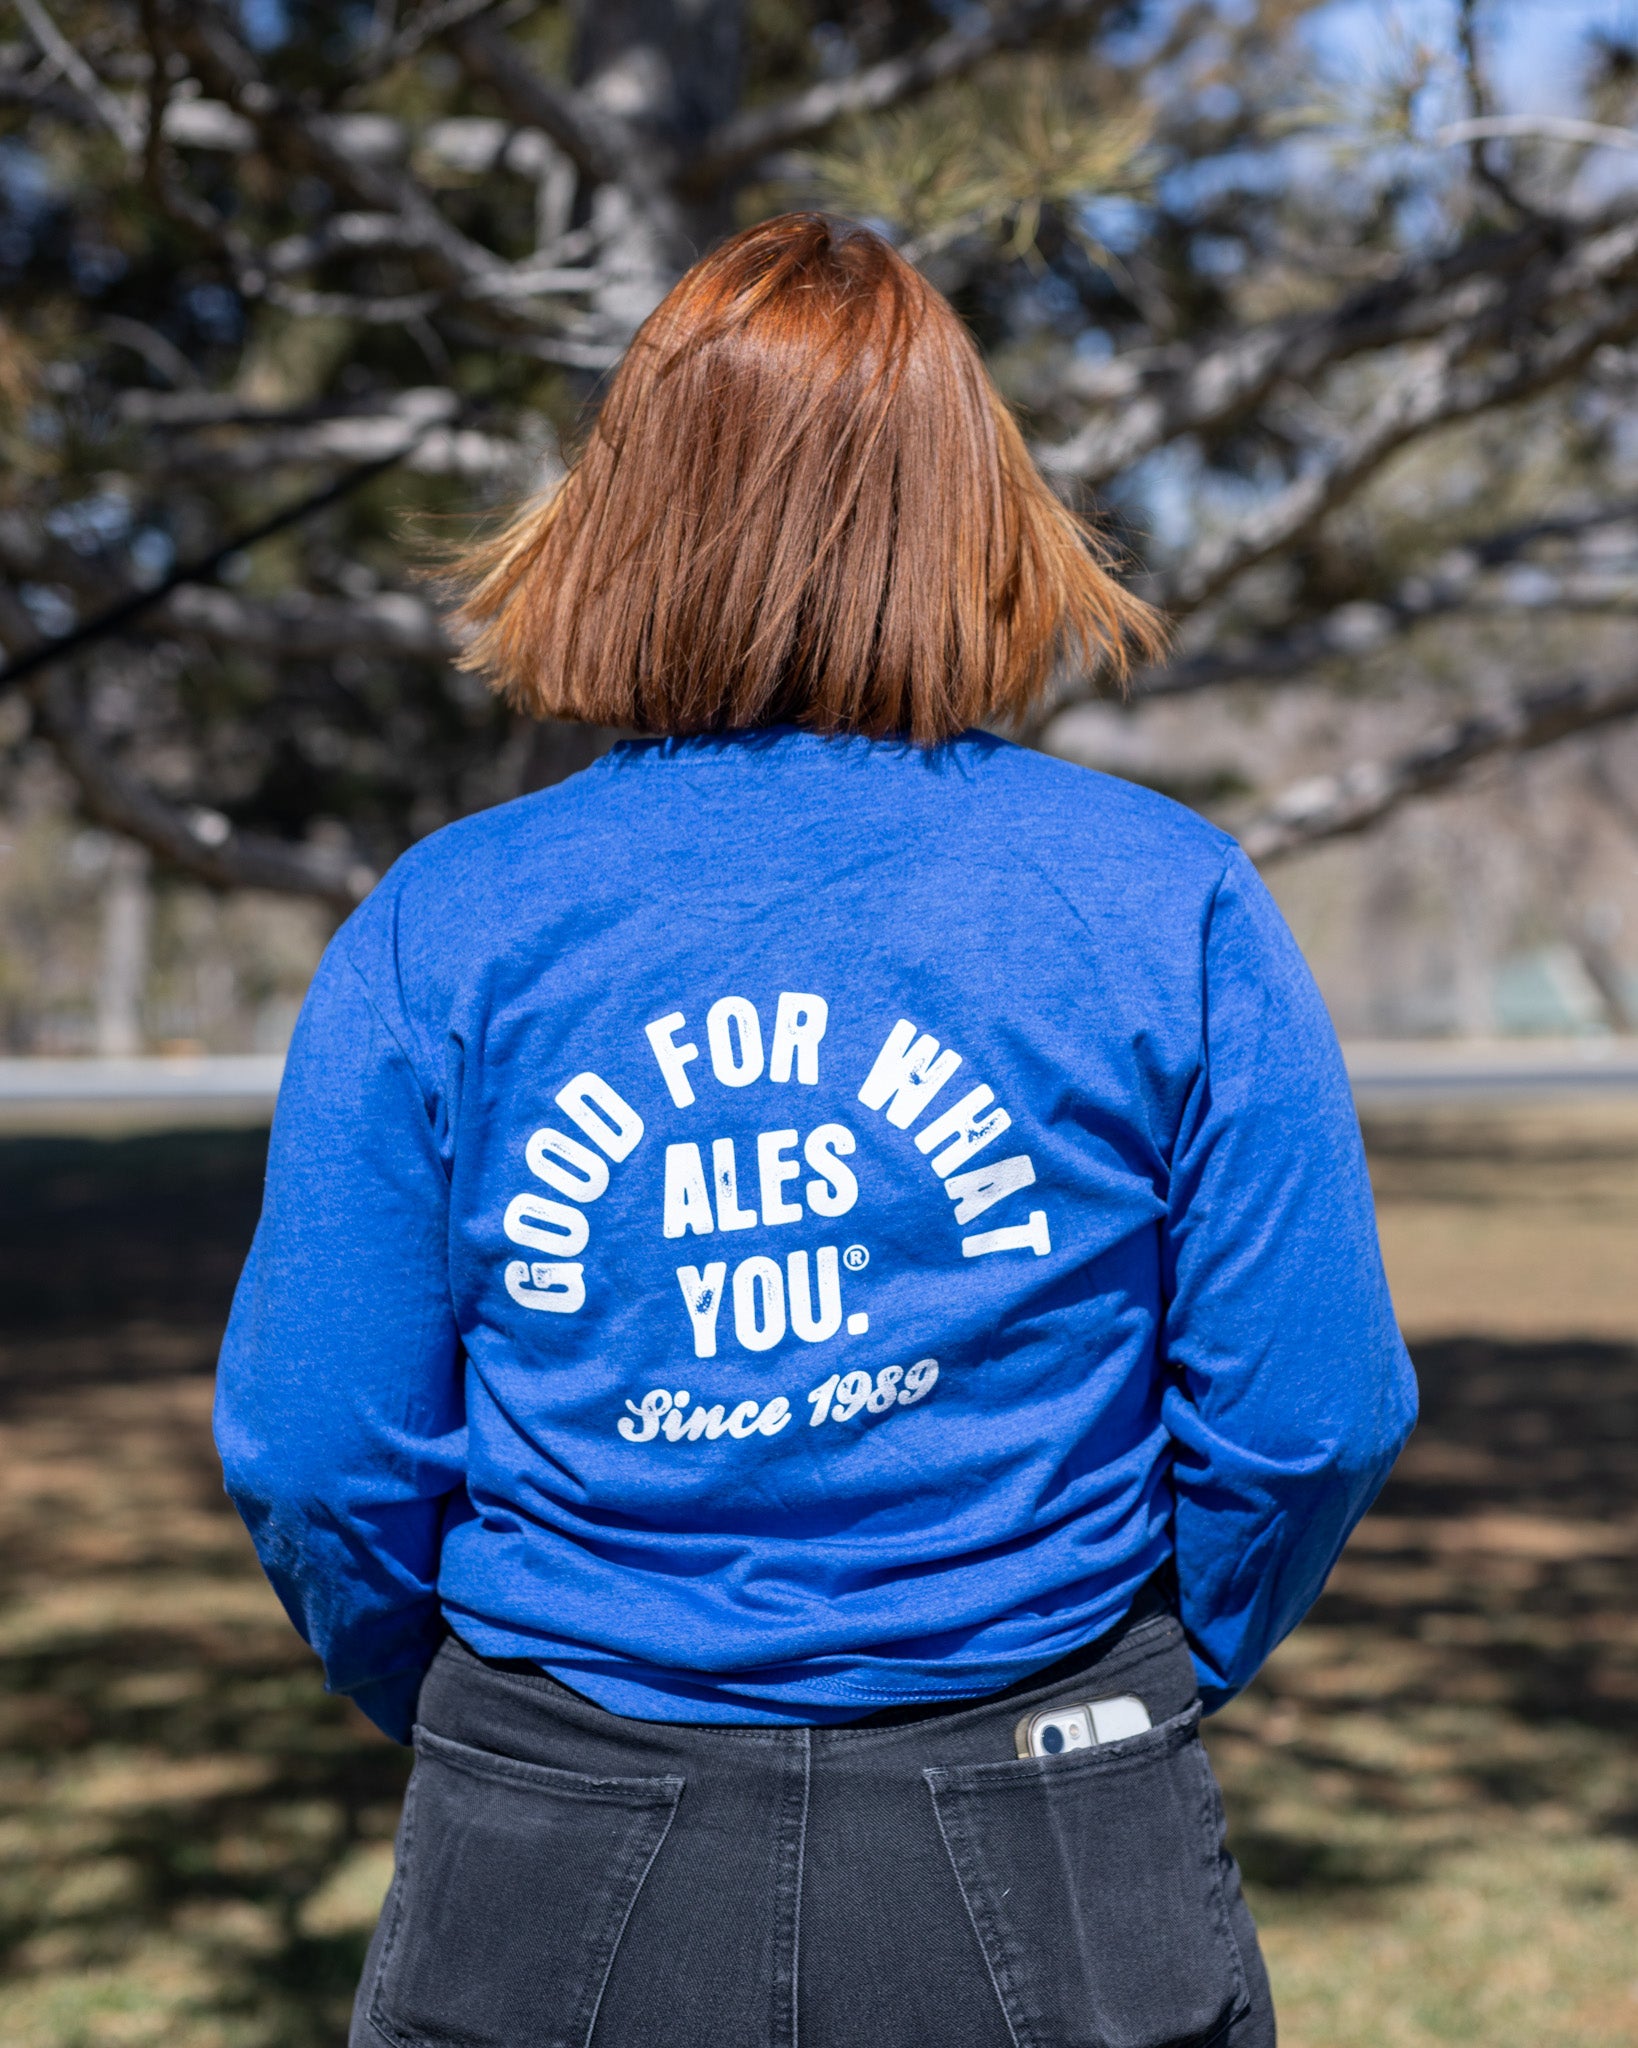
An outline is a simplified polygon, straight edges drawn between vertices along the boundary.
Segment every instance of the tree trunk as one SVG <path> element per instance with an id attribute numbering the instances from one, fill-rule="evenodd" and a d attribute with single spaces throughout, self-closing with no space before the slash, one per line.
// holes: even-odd
<path id="1" fill-rule="evenodd" d="M 630 334 L 687 267 L 727 232 L 732 223 L 731 194 L 725 189 L 703 200 L 683 200 L 669 187 L 669 174 L 738 104 L 741 89 L 744 0 L 580 0 L 573 70 L 576 85 L 620 117 L 650 145 L 647 155 L 632 164 L 627 181 L 600 187 L 592 198 L 593 218 L 602 233 L 602 269 L 609 279 L 595 299 L 596 309 Z"/>
<path id="2" fill-rule="evenodd" d="M 97 994 L 96 1031 L 97 1051 L 103 1056 L 130 1056 L 142 1051 L 141 1006 L 147 983 L 152 904 L 147 850 L 123 839 L 114 843 L 104 895 L 100 969 Z"/>

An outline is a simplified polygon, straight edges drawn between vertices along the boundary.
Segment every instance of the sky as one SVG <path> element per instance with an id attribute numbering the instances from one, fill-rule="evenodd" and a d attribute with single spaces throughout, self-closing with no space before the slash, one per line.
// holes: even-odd
<path id="1" fill-rule="evenodd" d="M 1638 0 L 1492 0 L 1480 13 L 1481 34 L 1498 103 L 1507 111 L 1526 113 L 1568 112 L 1576 106 L 1576 81 L 1588 31 L 1602 25 L 1638 37 Z M 1408 38 L 1450 47 L 1456 11 L 1453 0 L 1335 0 L 1315 21 L 1314 38 L 1330 60 L 1373 68 L 1399 28 Z"/>

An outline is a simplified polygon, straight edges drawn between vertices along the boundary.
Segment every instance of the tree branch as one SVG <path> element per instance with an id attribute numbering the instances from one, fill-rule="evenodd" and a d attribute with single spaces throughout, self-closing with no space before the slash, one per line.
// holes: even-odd
<path id="1" fill-rule="evenodd" d="M 16 9 L 42 52 L 83 97 L 128 155 L 139 155 L 143 146 L 143 125 L 120 97 L 111 91 L 57 27 L 41 0 L 15 0 Z"/>
<path id="2" fill-rule="evenodd" d="M 458 650 L 435 607 L 408 592 L 386 591 L 358 600 L 329 599 L 295 591 L 270 602 L 250 599 L 229 591 L 192 585 L 173 592 L 154 617 L 167 631 L 193 634 L 217 644 L 248 649 L 269 660 L 321 658 L 348 651 L 436 661 L 450 660 Z"/>
<path id="3" fill-rule="evenodd" d="M 1477 23 L 1477 0 L 1457 0 L 1456 38 L 1471 114 L 1480 127 L 1468 144 L 1471 175 L 1477 183 L 1484 185 L 1521 219 L 1541 219 L 1539 212 L 1514 191 L 1513 184 L 1490 162 L 1485 143 L 1485 125 L 1493 110 L 1489 88 L 1479 54 Z"/>
<path id="4" fill-rule="evenodd" d="M 402 444 L 404 428 L 401 414 L 353 417 L 280 431 L 245 431 L 230 439 L 185 439 L 169 445 L 148 464 L 150 477 L 216 477 L 253 474 L 279 467 L 340 460 L 363 461 L 391 455 Z M 475 430 L 436 426 L 422 433 L 413 452 L 397 457 L 410 469 L 421 474 L 453 474 L 473 478 L 511 475 L 520 471 L 527 457 L 518 442 Z"/>
<path id="5" fill-rule="evenodd" d="M 1638 616 L 1638 579 L 1627 578 L 1628 589 L 1618 594 L 1567 589 L 1557 594 L 1511 599 L 1503 592 L 1490 599 L 1444 591 L 1414 606 L 1394 601 L 1362 600 L 1340 607 L 1323 618 L 1301 622 L 1288 632 L 1185 658 L 1170 667 L 1137 676 L 1132 685 L 1133 702 L 1186 695 L 1235 684 L 1299 683 L 1310 679 L 1324 662 L 1374 653 L 1424 624 L 1442 620 L 1475 623 L 1507 617 L 1516 621 L 1519 614 L 1613 620 Z M 1057 699 L 1055 711 L 1097 695 L 1091 688 Z"/>
<path id="6" fill-rule="evenodd" d="M 432 195 L 410 172 L 391 164 L 369 161 L 345 144 L 344 121 L 311 114 L 258 79 L 247 54 L 217 21 L 195 21 L 190 26 L 190 52 L 210 88 L 255 124 L 273 161 L 288 157 L 293 140 L 314 170 L 356 203 L 346 234 L 374 239 L 377 248 L 390 236 L 401 249 L 419 254 L 452 299 L 491 306 L 503 332 L 491 344 L 508 347 L 520 330 L 534 334 L 555 319 L 552 309 L 529 303 L 535 294 L 592 289 L 598 280 L 586 271 L 569 271 L 528 258 L 514 265 L 457 229 L 441 212 Z M 458 30 L 460 39 L 473 37 L 494 56 L 497 90 L 502 79 L 513 94 L 513 112 L 526 107 L 528 122 L 560 139 L 547 123 L 548 106 L 573 104 L 606 141 L 623 183 L 640 190 L 653 147 L 584 100 L 562 93 L 532 72 L 493 23 L 477 20 Z M 424 315 L 435 302 L 420 296 L 386 298 L 295 292 L 240 265 L 241 287 L 305 315 L 337 315 L 383 325 Z M 306 254 L 304 248 L 277 244 L 279 262 Z M 543 352 L 552 360 L 575 360 L 561 349 Z"/>
<path id="7" fill-rule="evenodd" d="M 1211 431 L 1251 412 L 1282 382 L 1309 388 L 1325 370 L 1358 355 L 1429 338 L 1458 320 L 1470 322 L 1502 301 L 1509 279 L 1548 246 L 1540 227 L 1474 242 L 1442 258 L 1405 264 L 1395 276 L 1372 283 L 1324 313 L 1277 322 L 1202 350 L 1171 346 L 1072 371 L 1068 394 L 1094 403 L 1099 413 L 1067 441 L 1035 449 L 1037 459 L 1047 472 L 1095 486 L 1109 480 L 1146 454 L 1186 433 Z"/>
<path id="8" fill-rule="evenodd" d="M 976 25 L 955 28 L 915 52 L 884 60 L 843 78 L 818 84 L 772 105 L 745 110 L 719 125 L 684 166 L 679 180 L 688 190 L 707 192 L 735 178 L 767 154 L 813 139 L 844 116 L 876 112 L 963 75 L 1000 50 L 1020 47 L 1074 27 L 1092 31 L 1113 9 L 1115 0 L 1024 0 L 1019 4 L 989 15 Z"/>
<path id="9" fill-rule="evenodd" d="M 443 305 L 447 294 L 441 287 L 415 293 L 383 297 L 299 288 L 271 281 L 265 284 L 263 294 L 269 303 L 300 318 L 353 320 L 365 325 L 406 327 Z"/>
<path id="10" fill-rule="evenodd" d="M 236 833 L 229 820 L 215 810 L 175 806 L 112 761 L 94 736 L 80 694 L 63 676 L 36 675 L 27 688 L 38 726 L 76 786 L 87 816 L 141 843 L 171 865 L 216 889 L 257 888 L 317 898 L 344 911 L 351 909 L 376 878 L 357 860 L 339 859 L 260 835 Z M 0 586 L 0 629 L 8 644 L 25 652 L 51 651 L 11 593 Z"/>
<path id="11" fill-rule="evenodd" d="M 256 888 L 316 898 L 344 912 L 351 910 L 376 880 L 374 872 L 355 860 L 325 855 L 261 835 L 237 833 L 221 813 L 206 809 L 187 810 L 165 801 L 152 788 L 120 768 L 93 737 L 79 695 L 60 677 L 43 678 L 30 690 L 39 724 L 78 789 L 85 812 L 98 822 L 145 845 L 160 859 L 216 889 Z"/>
<path id="12" fill-rule="evenodd" d="M 579 170 L 594 183 L 628 183 L 655 156 L 654 146 L 617 117 L 583 95 L 546 78 L 533 68 L 507 35 L 490 20 L 472 20 L 455 29 L 446 37 L 469 75 L 489 87 L 509 114 L 522 125 L 541 128 L 573 161 Z"/>
<path id="13" fill-rule="evenodd" d="M 408 171 L 365 161 L 342 145 L 336 123 L 311 114 L 267 84 L 257 72 L 248 52 L 230 35 L 220 16 L 198 13 L 188 17 L 183 33 L 192 62 L 209 88 L 257 127 L 271 162 L 287 166 L 292 144 L 335 189 L 349 194 L 363 211 L 396 215 L 402 222 L 406 238 L 428 259 L 444 283 L 456 291 L 506 272 L 511 267 L 492 251 L 466 237 L 444 217 L 425 188 Z"/>
<path id="14" fill-rule="evenodd" d="M 43 113 L 77 128 L 100 124 L 100 117 L 80 93 L 63 83 L 60 68 L 46 59 L 28 73 L 10 65 L 0 68 L 0 106 L 25 108 L 34 113 Z"/>
<path id="15" fill-rule="evenodd" d="M 1574 375 L 1602 347 L 1638 334 L 1638 294 L 1629 293 L 1532 346 L 1523 344 L 1484 373 L 1465 370 L 1462 360 L 1491 332 L 1491 315 L 1452 330 L 1377 401 L 1358 428 L 1323 460 L 1232 531 L 1204 542 L 1182 564 L 1156 580 L 1156 600 L 1178 617 L 1197 609 L 1247 570 L 1298 539 L 1373 476 L 1401 448 L 1438 428 L 1533 397 Z M 1574 267 L 1577 283 L 1617 282 L 1638 260 L 1638 221 L 1605 235 Z"/>
<path id="16" fill-rule="evenodd" d="M 1264 864 L 1320 842 L 1365 831 L 1407 801 L 1448 788 L 1478 764 L 1501 755 L 1537 750 L 1569 737 L 1638 716 L 1638 680 L 1630 676 L 1615 684 L 1577 679 L 1533 689 L 1499 711 L 1476 713 L 1447 725 L 1417 747 L 1389 760 L 1359 762 L 1336 775 L 1313 778 L 1288 788 L 1237 835 L 1250 858 Z"/>
<path id="17" fill-rule="evenodd" d="M 1385 593 L 1370 590 L 1318 617 L 1297 621 L 1285 630 L 1227 646 L 1208 648 L 1138 676 L 1133 685 L 1134 698 L 1170 697 L 1243 681 L 1268 682 L 1303 677 L 1327 660 L 1374 651 L 1390 640 L 1436 620 L 1506 611 L 1566 611 L 1614 617 L 1638 610 L 1638 577 L 1570 567 L 1536 571 L 1547 583 L 1525 595 L 1512 595 L 1504 589 L 1487 598 L 1475 589 L 1481 573 L 1517 562 L 1530 546 L 1543 539 L 1565 538 L 1638 517 L 1638 502 L 1623 502 L 1580 514 L 1540 520 L 1455 547 L 1456 562 L 1442 561 L 1428 574 L 1413 575 Z M 1078 700 L 1067 696 L 1058 709 Z"/>
<path id="18" fill-rule="evenodd" d="M 1589 146 L 1611 147 L 1628 151 L 1638 151 L 1638 131 L 1569 117 L 1533 115 L 1477 117 L 1448 125 L 1436 132 L 1435 141 L 1442 147 L 1460 146 L 1490 139 L 1545 139 Z"/>
<path id="19" fill-rule="evenodd" d="M 455 343 L 493 351 L 503 351 L 554 364 L 601 373 L 615 366 L 624 352 L 623 344 L 614 340 L 578 339 L 568 336 L 541 333 L 523 334 L 502 334 L 475 321 L 451 316 L 441 322 L 442 331 Z"/>
<path id="20" fill-rule="evenodd" d="M 390 212 L 344 212 L 332 216 L 311 232 L 286 236 L 268 246 L 263 257 L 267 269 L 272 276 L 288 276 L 341 255 L 412 251 L 422 246 L 421 237 L 398 214 Z"/>
<path id="21" fill-rule="evenodd" d="M 362 56 L 348 85 L 352 94 L 416 54 L 432 42 L 497 7 L 502 0 L 445 0 L 422 9 L 409 23 Z"/>
<path id="22" fill-rule="evenodd" d="M 129 594 L 64 634 L 47 638 L 32 638 L 0 668 L 0 694 L 27 681 L 39 671 L 122 630 L 185 585 L 211 581 L 232 556 L 330 506 L 404 461 L 437 422 L 429 420 L 408 429 L 398 448 L 344 473 L 328 484 L 223 542 L 204 556 L 178 565 L 150 588 Z"/>

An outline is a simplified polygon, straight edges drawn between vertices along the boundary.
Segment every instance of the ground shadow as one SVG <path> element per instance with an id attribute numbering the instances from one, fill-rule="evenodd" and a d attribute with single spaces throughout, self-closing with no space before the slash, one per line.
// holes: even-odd
<path id="1" fill-rule="evenodd" d="M 1632 1626 L 1638 1551 L 1638 1346 L 1586 1341 L 1524 1342 L 1471 1336 L 1416 1346 L 1423 1420 L 1374 1511 L 1360 1527 L 1308 1622 L 1211 1730 L 1242 1860 L 1256 1880 L 1277 1888 L 1395 1884 L 1416 1876 L 1431 1857 L 1531 1811 L 1563 1812 L 1587 1835 L 1632 1833 L 1638 1801 L 1630 1738 L 1638 1708 L 1638 1631 Z"/>
<path id="2" fill-rule="evenodd" d="M 221 1488 L 207 1428 L 214 1349 L 258 1206 L 262 1135 L 199 1132 L 114 1141 L 34 1140 L 0 1143 L 0 1919 L 9 2043 L 54 2048 L 100 2039 L 255 2048 L 339 2048 L 405 1774 L 406 1757 L 320 1689 L 312 1663 L 268 1594 Z M 1255 1884 L 1313 1896 L 1393 1886 L 1521 1809 L 1552 1806 L 1588 1836 L 1633 1832 L 1638 1809 L 1629 1738 L 1638 1692 L 1632 1589 L 1638 1545 L 1638 1345 L 1468 1338 L 1418 1346 L 1424 1422 L 1313 1616 L 1247 1695 L 1211 1724 L 1236 1846 Z"/>

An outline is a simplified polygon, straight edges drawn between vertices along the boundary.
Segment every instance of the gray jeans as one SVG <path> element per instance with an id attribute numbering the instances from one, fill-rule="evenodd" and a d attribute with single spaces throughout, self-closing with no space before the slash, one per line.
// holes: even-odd
<path id="1" fill-rule="evenodd" d="M 397 1870 L 358 1993 L 350 2048 L 1184 2048 L 1272 2048 L 1275 2024 L 1255 1931 L 1224 1843 L 1221 1800 L 1199 1739 L 1193 1671 L 1175 1619 L 1153 1613 L 1109 1637 L 1077 1673 L 958 1709 L 828 1728 L 756 1728 L 632 1721 L 609 1714 L 543 1676 L 486 1664 L 451 1639 L 422 1688 L 415 1766 L 398 1835 Z M 1115 1744 L 1038 1759 L 1014 1756 L 1013 1727 L 1026 1710 L 1130 1692 L 1149 1706 L 1152 1730 Z"/>

